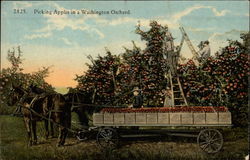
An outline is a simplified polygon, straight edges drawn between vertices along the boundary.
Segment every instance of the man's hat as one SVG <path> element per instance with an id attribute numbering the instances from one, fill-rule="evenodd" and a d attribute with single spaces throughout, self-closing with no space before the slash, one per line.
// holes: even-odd
<path id="1" fill-rule="evenodd" d="M 209 41 L 207 39 L 205 42 L 204 40 L 204 44 L 209 44 Z"/>
<path id="2" fill-rule="evenodd" d="M 142 90 L 138 88 L 140 87 L 134 87 L 133 92 L 136 91 L 140 91 Z"/>

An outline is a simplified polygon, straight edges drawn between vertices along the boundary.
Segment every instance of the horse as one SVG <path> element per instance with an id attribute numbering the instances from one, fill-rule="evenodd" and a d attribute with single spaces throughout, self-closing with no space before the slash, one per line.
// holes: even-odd
<path id="1" fill-rule="evenodd" d="M 25 90 L 20 87 L 13 86 L 9 96 L 10 96 L 9 105 L 18 105 L 20 106 L 27 132 L 28 136 L 28 144 L 29 146 L 37 144 L 36 126 L 36 122 L 44 120 L 46 133 L 46 138 L 48 138 L 49 134 L 48 124 L 50 122 L 58 125 L 59 132 L 57 144 L 58 147 L 64 145 L 67 134 L 69 129 L 71 125 L 71 106 L 67 105 L 64 96 L 58 93 L 54 93 L 46 94 L 42 96 L 38 97 L 31 97 Z M 33 134 L 33 139 L 31 138 Z"/>
<path id="2" fill-rule="evenodd" d="M 65 101 L 66 99 L 67 104 L 71 106 L 71 111 L 76 113 L 78 117 L 80 123 L 82 127 L 88 128 L 89 126 L 89 120 L 88 115 L 92 115 L 95 109 L 96 109 L 94 104 L 93 106 L 93 103 L 91 94 L 85 92 L 81 92 L 77 90 L 78 91 L 70 91 L 66 94 L 64 95 Z"/>
<path id="3" fill-rule="evenodd" d="M 67 94 L 64 95 L 65 98 L 67 103 L 71 106 L 71 111 L 76 113 L 80 122 L 80 123 L 83 127 L 88 128 L 90 119 L 88 117 L 93 115 L 94 112 L 98 112 L 99 111 L 103 108 L 108 107 L 127 107 L 123 105 L 115 106 L 113 105 L 108 103 L 104 104 L 96 104 L 95 101 L 95 92 L 85 92 L 75 89 L 70 89 Z M 128 94 L 127 92 L 126 94 Z M 119 96 L 121 96 L 120 94 Z"/>

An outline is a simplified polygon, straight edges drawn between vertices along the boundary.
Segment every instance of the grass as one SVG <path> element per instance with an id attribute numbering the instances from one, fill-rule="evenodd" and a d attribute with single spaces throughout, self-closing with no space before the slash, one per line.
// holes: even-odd
<path id="1" fill-rule="evenodd" d="M 13 113 L 15 111 L 16 107 L 14 106 L 8 106 L 7 104 L 3 103 L 1 103 L 0 106 L 0 115 L 9 115 Z"/>
<path id="2" fill-rule="evenodd" d="M 66 141 L 66 146 L 57 148 L 56 143 L 57 139 L 55 138 L 47 140 L 43 139 L 44 135 L 43 124 L 39 121 L 38 128 L 39 144 L 28 148 L 26 141 L 27 140 L 24 125 L 22 118 L 7 116 L 0 116 L 0 156 L 0 160 L 74 160 L 139 160 L 155 160 L 153 159 L 162 160 L 208 160 L 213 159 L 220 160 L 240 160 L 244 158 L 248 152 L 247 130 L 237 128 L 235 129 L 226 129 L 224 132 L 225 142 L 222 151 L 216 154 L 210 155 L 201 152 L 194 140 L 186 138 L 170 138 L 163 140 L 155 139 L 151 141 L 139 140 L 122 141 L 120 147 L 114 150 L 103 150 L 98 147 L 94 139 L 82 142 L 78 142 L 74 137 L 69 137 Z"/>

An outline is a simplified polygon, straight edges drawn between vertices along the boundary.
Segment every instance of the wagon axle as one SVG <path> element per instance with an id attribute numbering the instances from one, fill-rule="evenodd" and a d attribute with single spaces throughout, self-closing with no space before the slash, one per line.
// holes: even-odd
<path id="1" fill-rule="evenodd" d="M 140 132 L 140 136 L 143 137 L 144 135 L 148 135 L 149 133 L 154 134 L 158 133 L 158 135 L 166 135 L 164 136 L 170 135 L 190 137 L 196 137 L 197 139 L 197 143 L 200 149 L 205 152 L 210 154 L 212 153 L 216 153 L 220 151 L 223 145 L 223 137 L 221 133 L 218 130 L 214 129 L 204 129 L 199 132 L 198 136 L 196 136 L 192 133 L 184 133 L 186 134 L 175 132 L 176 133 L 171 133 L 166 130 L 154 130 L 150 131 L 146 130 Z M 108 149 L 106 148 L 112 149 L 116 148 L 118 146 L 119 140 L 122 137 L 127 137 L 124 135 L 122 135 L 122 130 L 110 127 L 103 127 L 105 128 L 100 128 L 96 138 L 97 138 L 97 142 L 101 148 L 103 148 Z M 182 131 L 185 132 L 185 130 Z"/>

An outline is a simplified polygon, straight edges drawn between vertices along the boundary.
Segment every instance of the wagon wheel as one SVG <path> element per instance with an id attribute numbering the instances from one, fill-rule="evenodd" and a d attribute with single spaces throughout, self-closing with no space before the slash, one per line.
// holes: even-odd
<path id="1" fill-rule="evenodd" d="M 88 139 L 88 131 L 83 131 L 85 130 L 81 131 L 78 131 L 76 135 L 76 136 L 78 140 L 79 141 L 83 141 Z"/>
<path id="2" fill-rule="evenodd" d="M 223 144 L 223 137 L 221 133 L 218 130 L 214 129 L 203 129 L 199 134 L 197 138 L 197 142 L 199 146 L 204 152 L 209 153 L 217 153 L 222 148 Z"/>
<path id="3" fill-rule="evenodd" d="M 99 145 L 103 148 L 115 149 L 113 148 L 117 147 L 118 143 L 119 139 L 118 141 L 119 137 L 117 131 L 115 129 L 106 127 L 107 128 L 103 128 L 98 132 L 97 137 L 97 141 Z"/>

